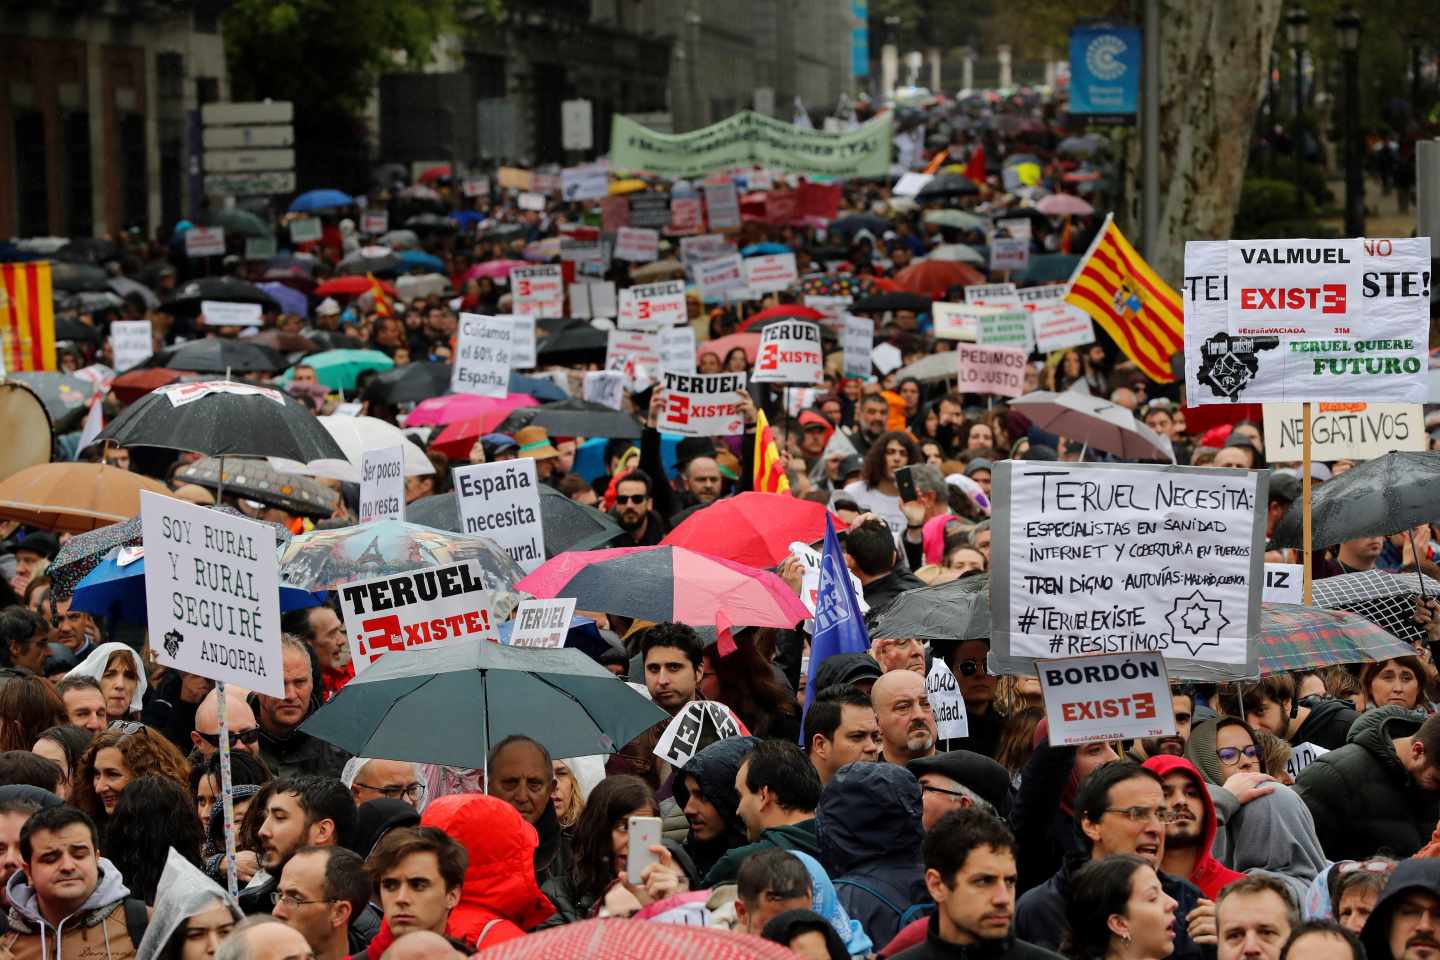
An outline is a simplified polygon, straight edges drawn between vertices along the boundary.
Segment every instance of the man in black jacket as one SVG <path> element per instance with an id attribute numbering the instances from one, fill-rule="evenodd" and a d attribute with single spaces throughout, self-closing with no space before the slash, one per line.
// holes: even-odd
<path id="1" fill-rule="evenodd" d="M 1315 696 L 1296 699 L 1295 681 L 1290 674 L 1280 673 L 1265 677 L 1253 686 L 1247 686 L 1243 694 L 1243 702 L 1247 721 L 1257 729 L 1262 729 L 1296 746 L 1306 743 L 1317 745 L 1328 751 L 1337 749 L 1345 744 L 1349 729 L 1359 715 L 1348 702 Z"/>
<path id="2" fill-rule="evenodd" d="M 290 776 L 308 774 L 338 779 L 349 756 L 344 750 L 297 729 L 319 705 L 315 697 L 316 669 L 311 652 L 298 638 L 282 634 L 282 656 L 284 696 L 276 699 L 256 692 L 247 699 L 258 722 L 260 755 L 268 768 L 278 776 Z"/>
<path id="3" fill-rule="evenodd" d="M 1361 937 L 1367 956 L 1373 960 L 1428 960 L 1440 954 L 1440 859 L 1416 858 L 1403 861 L 1396 867 L 1365 924 Z"/>
<path id="4" fill-rule="evenodd" d="M 870 608 L 867 618 L 871 622 L 903 592 L 926 585 L 900 565 L 893 532 L 884 520 L 872 516 L 852 528 L 845 539 L 844 546 L 850 567 L 862 583 L 864 599 Z"/>
<path id="5" fill-rule="evenodd" d="M 628 536 L 620 538 L 623 546 L 653 546 L 659 544 L 668 531 L 668 527 L 658 513 L 653 510 L 653 500 L 654 482 L 649 475 L 637 469 L 626 474 L 617 484 L 615 506 L 612 514 Z"/>
<path id="6" fill-rule="evenodd" d="M 493 747 L 488 760 L 488 794 L 510 803 L 536 830 L 540 842 L 534 854 L 535 877 L 540 884 L 567 871 L 571 860 L 569 841 L 564 837 L 551 798 L 555 786 L 554 765 L 548 750 L 536 740 L 522 735 L 511 735 Z"/>

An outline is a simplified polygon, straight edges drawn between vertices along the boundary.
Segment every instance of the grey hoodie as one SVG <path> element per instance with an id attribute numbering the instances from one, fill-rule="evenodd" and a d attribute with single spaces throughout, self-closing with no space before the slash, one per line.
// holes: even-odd
<path id="1" fill-rule="evenodd" d="M 1288 787 L 1277 784 L 1272 794 L 1255 798 L 1243 806 L 1230 824 L 1231 857 L 1227 860 L 1233 869 L 1243 872 L 1259 871 L 1274 874 L 1287 883 L 1298 903 L 1304 903 L 1311 880 L 1329 864 L 1315 832 L 1313 816 L 1298 795 Z"/>
<path id="2" fill-rule="evenodd" d="M 91 894 L 78 910 L 62 920 L 58 926 L 51 926 L 41 915 L 37 896 L 24 871 L 18 871 L 10 879 L 5 889 L 11 904 L 9 919 L 11 932 L 22 936 L 39 934 L 40 942 L 40 957 L 62 960 L 61 940 L 69 933 L 78 929 L 100 926 L 107 958 L 111 956 L 109 927 L 104 922 L 130 894 L 118 869 L 107 859 L 98 857 L 98 881 Z M 121 931 L 125 927 L 122 918 Z"/>

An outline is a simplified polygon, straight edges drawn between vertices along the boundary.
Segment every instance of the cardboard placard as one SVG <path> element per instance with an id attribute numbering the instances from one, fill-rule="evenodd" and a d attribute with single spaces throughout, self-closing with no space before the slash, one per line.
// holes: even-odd
<path id="1" fill-rule="evenodd" d="M 673 197 L 671 204 L 671 221 L 666 231 L 673 236 L 700 234 L 704 227 L 702 200 L 697 196 L 691 197 Z"/>
<path id="2" fill-rule="evenodd" d="M 575 202 L 599 199 L 608 196 L 609 182 L 608 164 L 594 164 L 583 166 L 567 168 L 561 171 L 561 191 L 563 199 L 568 202 Z"/>
<path id="3" fill-rule="evenodd" d="M 501 315 L 496 319 L 508 319 L 512 324 L 514 329 L 511 340 L 509 361 L 511 370 L 532 370 L 537 364 L 536 329 L 534 316 L 524 315 Z"/>
<path id="4" fill-rule="evenodd" d="M 708 183 L 703 186 L 703 190 L 708 221 L 712 229 L 721 230 L 731 230 L 740 228 L 741 219 L 736 188 L 734 182 L 727 182 L 715 184 Z"/>
<path id="5" fill-rule="evenodd" d="M 1285 768 L 1292 780 L 1297 779 L 1301 773 L 1305 769 L 1317 759 L 1331 751 L 1321 746 L 1307 742 L 1294 747 L 1290 758 L 1286 763 Z"/>
<path id="6" fill-rule="evenodd" d="M 1030 314 L 1022 309 L 1007 309 L 981 314 L 979 320 L 978 343 L 983 346 L 996 346 L 1011 347 L 1022 350 L 1028 355 L 1034 348 L 1034 339 L 1030 321 Z"/>
<path id="7" fill-rule="evenodd" d="M 1035 346 L 1042 353 L 1081 347 L 1097 341 L 1092 319 L 1082 311 L 1066 303 L 1056 303 L 1030 307 Z"/>
<path id="8" fill-rule="evenodd" d="M 823 382 L 823 358 L 820 327 L 814 322 L 798 320 L 787 320 L 769 324 L 763 331 L 752 378 L 756 382 L 815 384 Z"/>
<path id="9" fill-rule="evenodd" d="M 657 427 L 661 432 L 698 437 L 733 436 L 742 435 L 744 428 L 744 419 L 740 412 L 737 394 L 745 389 L 746 374 L 742 372 L 705 375 L 682 375 L 667 370 L 663 374 L 665 400 Z"/>
<path id="10" fill-rule="evenodd" d="M 957 388 L 959 392 L 989 394 L 1008 397 L 1019 397 L 1024 391 L 1024 377 L 1028 354 L 1024 350 L 1007 347 L 988 347 L 961 342 L 956 345 L 957 367 Z"/>
<path id="11" fill-rule="evenodd" d="M 1428 443 L 1423 406 L 1419 404 L 1321 403 L 1312 405 L 1311 434 L 1313 460 L 1326 461 L 1341 459 L 1369 460 L 1393 451 L 1425 451 Z M 1303 408 L 1301 404 L 1269 403 L 1263 405 L 1264 425 L 1267 453 L 1272 462 L 1299 461 L 1303 456 Z"/>
<path id="12" fill-rule="evenodd" d="M 362 456 L 360 494 L 357 515 L 358 523 L 364 523 L 376 520 L 403 520 L 405 499 L 404 450 L 401 445 L 363 451 Z"/>
<path id="13" fill-rule="evenodd" d="M 598 238 L 585 238 L 561 237 L 560 260 L 578 263 L 604 263 L 604 250 L 603 241 Z"/>
<path id="14" fill-rule="evenodd" d="M 1009 239 L 996 236 L 989 245 L 990 259 L 990 268 L 991 272 L 1004 271 L 1023 271 L 1028 267 L 1030 255 L 1030 241 L 1026 239 Z"/>
<path id="15" fill-rule="evenodd" d="M 745 284 L 748 288 L 762 293 L 783 290 L 789 287 L 799 279 L 795 255 L 791 253 L 744 257 L 743 264 Z"/>
<path id="16" fill-rule="evenodd" d="M 514 625 L 510 635 L 509 644 L 513 646 L 557 649 L 564 646 L 576 605 L 575 597 L 554 599 L 534 599 L 523 601 L 518 605 L 514 615 Z"/>
<path id="17" fill-rule="evenodd" d="M 584 376 L 582 391 L 582 397 L 585 401 L 602 404 L 617 410 L 623 409 L 625 378 L 622 372 L 606 370 L 604 371 L 587 371 Z"/>
<path id="18" fill-rule="evenodd" d="M 992 284 L 974 284 L 964 288 L 965 302 L 972 305 L 987 306 L 1020 307 L 1022 302 L 1014 283 L 994 283 Z"/>
<path id="19" fill-rule="evenodd" d="M 874 366 L 883 376 L 897 369 L 903 365 L 903 356 L 900 350 L 892 344 L 885 342 L 873 345 L 870 355 L 871 362 Z"/>
<path id="20" fill-rule="evenodd" d="M 734 251 L 734 247 L 726 237 L 720 234 L 711 233 L 694 236 L 685 236 L 680 238 L 680 259 L 692 272 L 695 265 L 701 262 L 723 256 Z"/>
<path id="21" fill-rule="evenodd" d="M 517 267 L 511 271 L 509 279 L 515 304 L 538 302 L 554 303 L 562 301 L 564 296 L 563 268 L 557 264 L 529 267 Z"/>
<path id="22" fill-rule="evenodd" d="M 453 474 L 462 532 L 487 537 L 496 542 L 528 573 L 545 561 L 544 539 L 535 459 L 522 457 L 514 460 L 464 466 L 454 469 Z"/>
<path id="23" fill-rule="evenodd" d="M 938 339 L 961 340 L 974 343 L 978 336 L 980 315 L 982 311 L 1004 309 L 1003 307 L 979 306 L 966 303 L 937 302 L 932 304 L 932 315 L 934 327 L 934 335 Z"/>
<path id="24" fill-rule="evenodd" d="M 667 194 L 644 193 L 632 195 L 628 198 L 629 214 L 628 225 L 657 229 L 665 227 L 670 223 L 670 198 Z"/>
<path id="25" fill-rule="evenodd" d="M 937 737 L 941 739 L 952 739 L 968 737 L 968 716 L 965 703 L 957 681 L 943 657 L 935 656 L 926 678 L 926 688 L 929 702 L 937 728 Z"/>
<path id="26" fill-rule="evenodd" d="M 654 382 L 662 367 L 662 360 L 658 338 L 654 333 L 645 331 L 610 330 L 607 334 L 606 369 L 624 374 L 627 387 L 636 392 L 645 390 Z"/>
<path id="27" fill-rule="evenodd" d="M 388 211 L 383 209 L 376 211 L 368 211 L 362 215 L 362 232 L 373 236 L 383 234 L 389 231 L 388 220 Z"/>
<path id="28" fill-rule="evenodd" d="M 838 331 L 842 325 L 842 320 L 848 313 L 850 306 L 853 302 L 853 297 L 848 295 L 836 296 L 825 296 L 805 295 L 804 300 L 804 305 L 816 310 L 824 315 L 825 319 L 820 322 Z"/>
<path id="29" fill-rule="evenodd" d="M 261 303 L 238 303 L 222 301 L 203 300 L 201 306 L 201 313 L 207 327 L 240 326 L 259 326 L 263 324 Z"/>
<path id="30" fill-rule="evenodd" d="M 614 318 L 618 312 L 618 307 L 616 287 L 612 281 L 591 282 L 589 291 L 591 315 L 597 318 Z"/>
<path id="31" fill-rule="evenodd" d="M 197 227 L 186 230 L 184 237 L 185 249 L 187 257 L 194 258 L 209 256 L 223 256 L 226 251 L 225 230 L 220 227 Z"/>
<path id="32" fill-rule="evenodd" d="M 388 652 L 419 648 L 434 648 L 468 642 L 499 641 L 492 613 L 492 592 L 485 588 L 479 561 L 472 560 L 345 583 L 337 589 L 356 676 Z"/>
<path id="33" fill-rule="evenodd" d="M 137 366 L 153 355 L 153 332 L 151 320 L 125 321 L 115 320 L 111 324 L 111 334 L 112 356 L 115 370 L 123 372 Z"/>
<path id="34" fill-rule="evenodd" d="M 1049 725 L 1049 743 L 1053 746 L 1075 746 L 1089 742 L 1160 737 L 1176 734 L 1176 725 L 1164 656 L 1157 653 L 1131 653 L 1048 660 L 1036 664 Z"/>
<path id="35" fill-rule="evenodd" d="M 289 221 L 288 228 L 291 241 L 296 244 L 317 241 L 321 239 L 323 231 L 323 225 L 319 217 L 299 217 Z"/>
<path id="36" fill-rule="evenodd" d="M 652 754 L 679 770 L 704 748 L 719 740 L 744 735 L 746 729 L 727 705 L 713 701 L 691 701 L 667 725 Z"/>
<path id="37" fill-rule="evenodd" d="M 155 658 L 165 666 L 278 698 L 285 696 L 281 640 L 278 567 L 274 532 L 268 525 L 144 490 L 140 493 L 143 542 L 148 546 L 145 576 L 146 605 Z"/>
<path id="38" fill-rule="evenodd" d="M 679 280 L 637 285 L 620 290 L 617 326 L 621 329 L 637 329 L 652 330 L 670 327 L 688 321 L 683 282 Z"/>
<path id="39" fill-rule="evenodd" d="M 854 316 L 846 314 L 842 316 L 843 327 L 841 338 L 843 353 L 843 372 L 845 377 L 865 379 L 870 377 L 872 364 L 871 354 L 874 347 L 874 321 L 868 318 Z"/>
<path id="40" fill-rule="evenodd" d="M 1315 337 L 1349 333 L 1350 326 L 1363 320 L 1357 313 L 1362 303 L 1362 263 L 1365 257 L 1362 238 L 1326 240 L 1297 239 L 1226 241 L 1226 279 L 1230 294 L 1227 299 L 1229 332 L 1233 335 L 1248 336 L 1284 333 Z"/>
<path id="41" fill-rule="evenodd" d="M 545 194 L 530 191 L 519 193 L 516 202 L 520 210 L 536 212 L 543 212 L 546 208 L 547 202 Z"/>
<path id="42" fill-rule="evenodd" d="M 707 301 L 724 300 L 729 294 L 746 288 L 741 257 L 737 252 L 699 262 L 693 268 L 694 275 L 703 297 Z"/>
<path id="43" fill-rule="evenodd" d="M 490 186 L 489 178 L 484 176 L 472 176 L 463 178 L 461 182 L 462 192 L 465 197 L 489 196 Z"/>
<path id="44" fill-rule="evenodd" d="M 648 228 L 625 226 L 616 231 L 616 239 L 613 254 L 613 259 L 631 262 L 650 262 L 658 259 L 659 234 L 657 230 Z"/>
<path id="45" fill-rule="evenodd" d="M 1303 604 L 1303 565 L 1296 564 L 1265 562 L 1264 570 L 1263 602 L 1272 603 Z"/>
<path id="46" fill-rule="evenodd" d="M 687 325 L 663 329 L 657 333 L 661 358 L 661 370 L 688 375 L 695 373 L 696 345 L 694 330 Z"/>
<path id="47" fill-rule="evenodd" d="M 498 185 L 501 189 L 510 189 L 518 191 L 529 191 L 532 187 L 532 175 L 531 171 L 521 168 L 501 166 L 496 173 Z"/>
<path id="48" fill-rule="evenodd" d="M 451 383 L 451 393 L 466 393 L 494 397 L 504 397 L 509 393 L 510 353 L 514 332 L 514 325 L 510 318 L 461 313 Z"/>

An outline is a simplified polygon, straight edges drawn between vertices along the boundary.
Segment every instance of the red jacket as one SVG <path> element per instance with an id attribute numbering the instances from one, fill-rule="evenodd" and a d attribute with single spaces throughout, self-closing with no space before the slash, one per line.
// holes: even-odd
<path id="1" fill-rule="evenodd" d="M 1218 826 L 1213 803 L 1205 780 L 1192 762 L 1184 758 L 1171 755 L 1159 755 L 1146 760 L 1143 766 L 1163 778 L 1176 772 L 1187 774 L 1199 788 L 1204 810 L 1200 851 L 1197 861 L 1188 879 L 1203 892 L 1208 899 L 1215 900 L 1222 888 L 1244 875 L 1227 867 L 1215 859 L 1211 852 Z"/>

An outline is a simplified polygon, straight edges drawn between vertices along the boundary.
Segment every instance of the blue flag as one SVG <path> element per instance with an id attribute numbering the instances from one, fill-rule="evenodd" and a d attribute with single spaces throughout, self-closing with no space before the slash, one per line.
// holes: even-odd
<path id="1" fill-rule="evenodd" d="M 819 666 L 829 657 L 843 653 L 868 652 L 870 642 L 842 550 L 828 513 L 815 609 L 814 626 L 805 697 L 805 710 L 809 708 L 816 692 L 814 681 Z"/>

